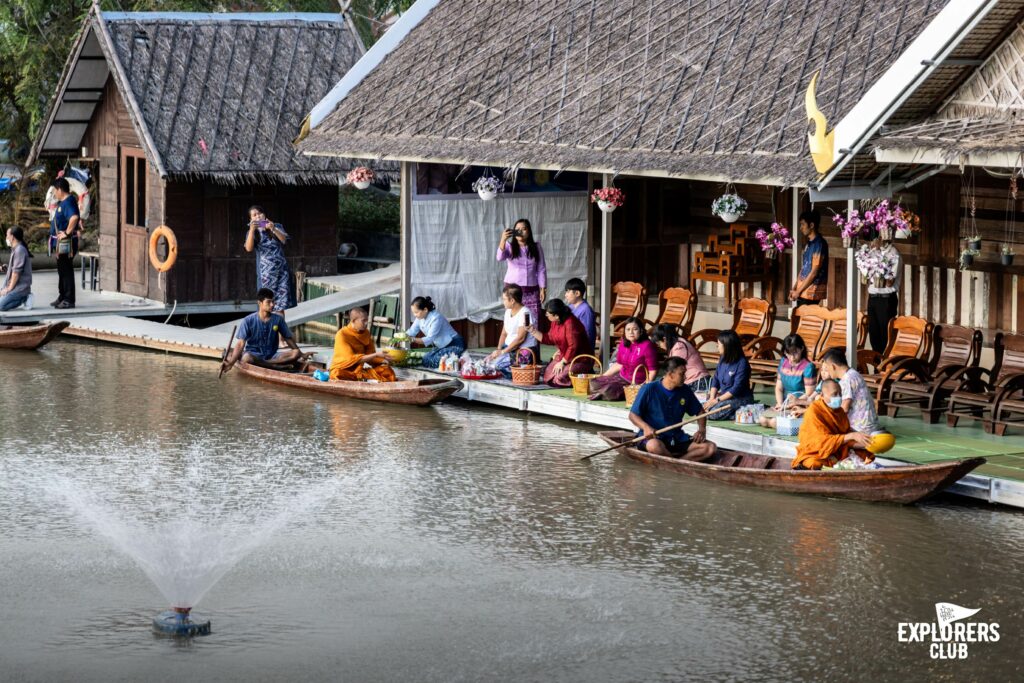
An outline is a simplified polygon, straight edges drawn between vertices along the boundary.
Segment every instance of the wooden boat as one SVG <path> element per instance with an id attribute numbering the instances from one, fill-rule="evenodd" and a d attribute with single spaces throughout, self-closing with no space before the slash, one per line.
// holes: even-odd
<path id="1" fill-rule="evenodd" d="M 51 341 L 71 324 L 67 321 L 59 321 L 29 326 L 0 328 L 0 348 L 19 349 L 25 349 L 32 350 L 40 348 Z"/>
<path id="2" fill-rule="evenodd" d="M 321 381 L 314 379 L 311 374 L 286 372 L 252 365 L 239 361 L 235 366 L 242 374 L 257 379 L 277 384 L 338 396 L 389 403 L 424 406 L 439 402 L 461 389 L 462 383 L 454 379 L 427 379 L 377 383 L 339 380 Z"/>
<path id="3" fill-rule="evenodd" d="M 792 458 L 760 455 L 722 449 L 710 461 L 700 462 L 650 454 L 634 448 L 626 447 L 619 450 L 633 460 L 695 477 L 789 493 L 803 493 L 865 501 L 908 504 L 920 501 L 943 490 L 986 461 L 981 456 L 936 464 L 895 466 L 878 469 L 844 470 L 791 470 Z M 610 446 L 635 438 L 634 432 L 608 431 L 598 433 Z"/>

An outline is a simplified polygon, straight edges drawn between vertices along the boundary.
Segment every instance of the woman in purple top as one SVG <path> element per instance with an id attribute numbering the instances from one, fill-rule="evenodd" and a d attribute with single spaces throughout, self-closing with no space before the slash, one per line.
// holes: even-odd
<path id="1" fill-rule="evenodd" d="M 644 369 L 636 373 L 638 382 L 642 377 L 644 383 L 654 380 L 657 373 L 658 365 L 657 351 L 653 343 L 649 340 L 643 323 L 639 318 L 631 317 L 625 321 L 623 338 L 618 347 L 616 359 L 602 375 L 591 380 L 590 385 L 591 392 L 589 396 L 590 400 L 601 400 L 620 401 L 625 399 L 624 388 L 632 382 L 634 371 L 642 365 Z"/>
<path id="2" fill-rule="evenodd" d="M 546 298 L 546 266 L 543 251 L 538 243 L 534 240 L 530 221 L 524 218 L 516 221 L 514 228 L 504 230 L 500 239 L 497 251 L 497 261 L 506 261 L 507 267 L 503 285 L 515 284 L 523 290 L 523 305 L 530 310 L 532 318 L 538 325 L 542 331 L 546 331 L 547 318 L 541 315 L 541 306 Z"/>

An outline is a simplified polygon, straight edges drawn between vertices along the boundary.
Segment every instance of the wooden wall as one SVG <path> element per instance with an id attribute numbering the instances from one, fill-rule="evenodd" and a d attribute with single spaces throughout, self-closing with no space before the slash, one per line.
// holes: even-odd
<path id="1" fill-rule="evenodd" d="M 255 254 L 244 251 L 244 241 L 248 225 L 248 208 L 254 204 L 261 205 L 272 220 L 282 223 L 291 238 L 284 249 L 293 272 L 300 270 L 314 276 L 337 274 L 337 214 L 338 190 L 336 186 L 245 186 L 233 188 L 208 182 L 185 183 L 167 182 L 164 221 L 178 237 L 179 255 L 177 264 L 168 277 L 168 299 L 180 301 L 234 301 L 255 299 L 256 289 Z"/>

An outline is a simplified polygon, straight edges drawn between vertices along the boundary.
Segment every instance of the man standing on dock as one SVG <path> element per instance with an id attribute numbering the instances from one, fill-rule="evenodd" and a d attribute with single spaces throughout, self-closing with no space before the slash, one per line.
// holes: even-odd
<path id="1" fill-rule="evenodd" d="M 76 295 L 73 259 L 78 250 L 78 244 L 81 222 L 77 199 L 70 191 L 70 186 L 67 180 L 62 177 L 51 182 L 58 203 L 51 221 L 49 240 L 49 250 L 56 254 L 58 277 L 58 298 L 50 306 L 60 309 L 75 308 Z"/>
<path id="2" fill-rule="evenodd" d="M 289 369 L 302 359 L 303 355 L 297 345 L 291 332 L 282 316 L 273 313 L 275 301 L 275 291 L 264 287 L 257 293 L 258 310 L 243 319 L 237 334 L 238 342 L 226 361 L 224 371 L 229 371 L 240 358 L 247 364 L 282 370 Z M 289 348 L 280 352 L 280 340 L 284 341 Z"/>
<path id="3" fill-rule="evenodd" d="M 682 358 L 670 357 L 665 364 L 666 373 L 661 380 L 647 383 L 640 390 L 630 410 L 629 419 L 645 438 L 636 447 L 654 455 L 674 457 L 703 462 L 716 454 L 717 448 L 714 443 L 706 440 L 706 417 L 698 420 L 698 428 L 692 437 L 686 434 L 681 427 L 656 435 L 656 431 L 682 422 L 685 415 L 701 415 L 703 408 L 691 389 L 685 383 L 686 363 Z"/>

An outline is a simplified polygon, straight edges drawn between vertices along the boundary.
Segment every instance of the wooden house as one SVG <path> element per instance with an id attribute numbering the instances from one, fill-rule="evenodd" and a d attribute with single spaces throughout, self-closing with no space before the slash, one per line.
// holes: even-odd
<path id="1" fill-rule="evenodd" d="M 292 142 L 307 111 L 328 92 L 365 51 L 351 23 L 337 14 L 226 14 L 101 12 L 94 4 L 68 60 L 46 120 L 31 156 L 98 160 L 98 210 L 100 287 L 166 302 L 225 302 L 255 299 L 255 256 L 243 250 L 250 205 L 258 204 L 291 235 L 285 251 L 293 270 L 319 276 L 337 273 L 338 181 L 349 167 L 347 160 L 306 157 L 295 153 Z M 178 262 L 165 274 L 158 273 L 148 260 L 149 234 L 160 225 L 169 226 L 177 238 Z"/>

